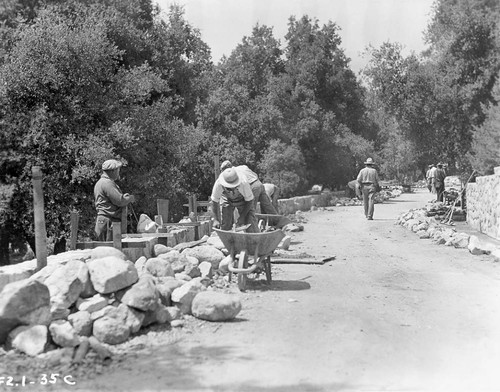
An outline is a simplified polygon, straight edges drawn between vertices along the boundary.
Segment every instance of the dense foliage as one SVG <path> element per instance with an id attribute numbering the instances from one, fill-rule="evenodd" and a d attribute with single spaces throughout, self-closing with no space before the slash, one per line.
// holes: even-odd
<path id="1" fill-rule="evenodd" d="M 285 196 L 300 194 L 315 184 L 339 188 L 353 178 L 368 155 L 378 160 L 382 176 L 404 182 L 419 177 L 429 162 L 446 161 L 459 175 L 474 169 L 486 174 L 499 164 L 499 80 L 500 60 L 499 7 L 495 0 L 437 0 L 427 31 L 428 51 L 403 57 L 401 44 L 389 42 L 368 50 L 369 62 L 360 78 L 354 74 L 342 47 L 341 31 L 333 21 L 321 26 L 316 19 L 290 17 L 283 42 L 274 36 L 272 27 L 257 25 L 220 64 L 213 64 L 208 45 L 202 41 L 200 32 L 185 19 L 182 7 L 172 6 L 164 16 L 151 0 L 10 0 L 0 3 L 0 263 L 8 263 L 8 247 L 33 241 L 31 167 L 38 164 L 43 168 L 47 231 L 52 240 L 68 235 L 69 212 L 80 212 L 80 238 L 91 237 L 94 217 L 93 186 L 100 174 L 101 162 L 116 157 L 126 163 L 120 183 L 123 190 L 138 196 L 129 217 L 133 230 L 138 213 L 155 214 L 157 197 L 170 200 L 171 220 L 177 221 L 184 213 L 188 193 L 196 193 L 199 199 L 208 199 L 214 179 L 214 157 L 250 166 L 266 181 L 277 183 Z"/>

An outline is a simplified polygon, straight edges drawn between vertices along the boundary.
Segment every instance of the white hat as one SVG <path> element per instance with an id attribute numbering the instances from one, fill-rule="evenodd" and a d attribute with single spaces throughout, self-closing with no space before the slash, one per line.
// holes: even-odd
<path id="1" fill-rule="evenodd" d="M 219 176 L 219 181 L 222 186 L 229 188 L 234 188 L 238 186 L 241 182 L 241 180 L 236 171 L 233 167 L 232 167 L 225 169 Z"/>
<path id="2" fill-rule="evenodd" d="M 374 163 L 373 159 L 370 157 L 371 158 L 367 158 L 367 160 L 363 163 L 366 165 L 373 165 Z"/>

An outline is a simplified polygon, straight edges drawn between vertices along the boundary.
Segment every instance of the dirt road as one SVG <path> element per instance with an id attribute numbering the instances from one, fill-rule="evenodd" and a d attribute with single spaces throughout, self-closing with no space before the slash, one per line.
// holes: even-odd
<path id="1" fill-rule="evenodd" d="M 292 248 L 320 257 L 336 256 L 334 260 L 322 265 L 273 265 L 273 288 L 258 284 L 241 294 L 243 308 L 237 320 L 227 323 L 196 322 L 181 331 L 171 331 L 157 334 L 158 347 L 137 347 L 133 356 L 93 380 L 78 380 L 78 385 L 67 390 L 92 389 L 99 391 L 149 390 L 168 391 L 475 391 L 500 391 L 500 274 L 498 266 L 489 256 L 473 256 L 466 250 L 435 245 L 429 240 L 419 240 L 415 234 L 393 223 L 402 211 L 423 206 L 431 197 L 427 192 L 421 191 L 376 205 L 374 221 L 365 221 L 361 207 L 335 207 L 330 210 L 306 213 L 305 231 L 294 235 Z"/>

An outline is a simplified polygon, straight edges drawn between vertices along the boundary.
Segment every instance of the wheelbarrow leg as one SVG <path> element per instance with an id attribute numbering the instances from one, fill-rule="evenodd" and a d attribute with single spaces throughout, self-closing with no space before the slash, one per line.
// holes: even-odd
<path id="1" fill-rule="evenodd" d="M 271 257 L 269 256 L 267 256 L 264 261 L 264 267 L 266 276 L 267 284 L 270 285 L 271 285 L 272 281 L 271 270 L 271 260 L 270 262 Z"/>
<path id="2" fill-rule="evenodd" d="M 242 250 L 240 253 L 238 263 L 238 268 L 241 269 L 247 269 L 248 267 L 248 254 L 246 250 Z M 237 275 L 238 286 L 241 292 L 246 290 L 247 277 L 246 273 L 241 273 L 240 271 Z"/>

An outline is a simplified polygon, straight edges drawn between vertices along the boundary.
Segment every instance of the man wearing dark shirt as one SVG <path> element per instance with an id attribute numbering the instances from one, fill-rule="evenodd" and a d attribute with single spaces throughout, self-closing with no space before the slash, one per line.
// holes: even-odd
<path id="1" fill-rule="evenodd" d="M 95 227 L 95 231 L 98 241 L 112 241 L 112 222 L 121 222 L 122 208 L 135 201 L 135 197 L 127 193 L 123 193 L 115 181 L 119 178 L 122 162 L 112 159 L 105 161 L 102 165 L 103 174 L 94 187 L 95 205 L 97 212 L 97 218 Z"/>

